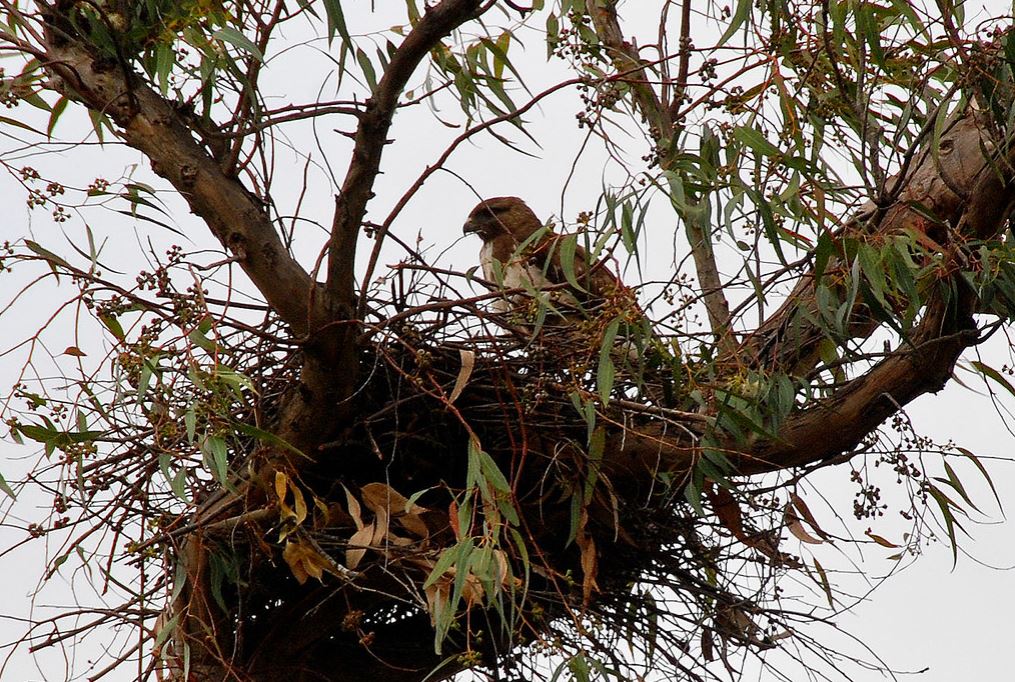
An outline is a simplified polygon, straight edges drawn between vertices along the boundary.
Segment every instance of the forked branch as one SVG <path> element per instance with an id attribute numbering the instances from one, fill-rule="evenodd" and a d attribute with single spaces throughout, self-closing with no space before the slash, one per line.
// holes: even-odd
<path id="1" fill-rule="evenodd" d="M 445 36 L 479 13 L 482 2 L 478 0 L 444 0 L 428 9 L 395 52 L 360 116 L 349 166 L 336 202 L 328 254 L 327 289 L 341 309 L 350 316 L 355 307 L 355 256 L 356 246 L 378 171 L 384 147 L 389 143 L 388 134 L 398 101 L 409 79 L 420 63 Z"/>
<path id="2" fill-rule="evenodd" d="M 619 23 L 615 0 L 608 0 L 599 4 L 592 12 L 596 32 L 606 49 L 615 69 L 621 72 L 633 72 L 630 83 L 634 105 L 648 123 L 648 131 L 656 147 L 660 168 L 672 170 L 678 150 L 678 129 L 673 118 L 686 89 L 688 62 L 688 46 L 683 43 L 690 38 L 684 34 L 690 26 L 690 5 L 686 2 L 682 14 L 681 59 L 676 83 L 664 83 L 663 91 L 674 91 L 673 103 L 662 101 L 644 74 L 644 64 L 634 46 L 626 40 Z M 710 227 L 702 221 L 699 203 L 707 201 L 707 197 L 688 198 L 688 207 L 681 213 L 711 329 L 721 349 L 728 352 L 734 348 L 730 331 L 731 315 L 712 245 Z"/>

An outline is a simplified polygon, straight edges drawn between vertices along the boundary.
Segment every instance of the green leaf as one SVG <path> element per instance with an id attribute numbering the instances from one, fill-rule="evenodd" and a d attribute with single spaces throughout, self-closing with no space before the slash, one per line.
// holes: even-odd
<path id="1" fill-rule="evenodd" d="M 328 20 L 328 26 L 329 46 L 333 39 L 336 30 L 346 45 L 352 42 L 346 23 L 342 6 L 341 0 L 324 0 L 325 9 Z M 414 7 L 410 4 L 410 18 L 411 18 Z"/>
<path id="2" fill-rule="evenodd" d="M 165 97 L 169 91 L 169 77 L 176 62 L 177 53 L 173 44 L 166 42 L 158 45 L 155 52 L 155 76 L 159 84 L 161 94 Z"/>
<path id="3" fill-rule="evenodd" d="M 375 69 L 366 53 L 361 49 L 357 49 L 356 54 L 357 60 L 362 70 L 368 86 L 373 93 L 377 86 L 377 81 Z"/>
<path id="4" fill-rule="evenodd" d="M 978 512 L 981 511 L 975 504 L 967 493 L 965 489 L 953 468 L 949 465 L 947 461 L 944 461 L 943 464 L 948 478 L 934 477 L 934 479 L 951 487 L 956 491 L 969 506 Z"/>
<path id="5" fill-rule="evenodd" d="M 222 438 L 218 436 L 208 436 L 202 444 L 201 448 L 205 455 L 205 462 L 213 476 L 225 486 L 228 482 L 228 449 L 226 441 Z"/>
<path id="6" fill-rule="evenodd" d="M 547 18 L 546 23 L 545 31 L 547 46 L 547 58 L 551 57 L 555 48 L 559 41 L 559 21 L 556 13 L 550 12 Z"/>
<path id="7" fill-rule="evenodd" d="M 153 358 L 144 358 L 143 360 L 138 382 L 137 393 L 137 401 L 143 401 L 148 389 L 152 375 L 157 368 L 158 357 Z"/>
<path id="8" fill-rule="evenodd" d="M 606 328 L 599 354 L 599 360 L 597 374 L 597 387 L 600 398 L 604 406 L 608 405 L 615 379 L 615 367 L 611 356 L 613 350 L 615 338 L 619 329 L 620 319 L 614 319 Z"/>
<path id="9" fill-rule="evenodd" d="M 940 511 L 945 524 L 945 526 L 953 556 L 953 570 L 957 564 L 957 556 L 958 548 L 955 528 L 960 526 L 956 520 L 951 510 L 952 506 L 951 500 L 941 491 L 933 485 L 928 485 L 927 490 L 938 505 Z"/>
<path id="10" fill-rule="evenodd" d="M 69 263 L 59 256 L 43 247 L 33 240 L 25 239 L 25 245 L 32 251 L 54 266 L 58 265 L 70 269 L 72 269 Z"/>
<path id="11" fill-rule="evenodd" d="M 983 362 L 974 360 L 970 364 L 985 376 L 988 377 L 1000 385 L 1011 394 L 1015 397 L 1015 387 L 999 372 L 990 366 Z"/>
<path id="12" fill-rule="evenodd" d="M 181 614 L 177 613 L 159 629 L 154 645 L 154 649 L 158 650 L 174 632 Z"/>
<path id="13" fill-rule="evenodd" d="M 102 323 L 113 335 L 117 339 L 122 342 L 125 338 L 125 334 L 123 329 L 116 317 L 111 314 L 102 314 L 99 318 Z"/>
<path id="14" fill-rule="evenodd" d="M 567 282 L 573 287 L 580 291 L 584 292 L 587 290 L 579 284 L 576 278 L 575 267 L 575 263 L 577 248 L 577 235 L 567 235 L 559 241 L 559 253 L 561 268 Z"/>
<path id="15" fill-rule="evenodd" d="M 469 446 L 471 451 L 474 447 L 479 464 L 480 473 L 485 480 L 497 490 L 508 493 L 511 493 L 511 488 L 506 478 L 489 454 L 481 449 L 475 439 L 471 439 Z"/>
<path id="16" fill-rule="evenodd" d="M 192 443 L 194 442 L 196 435 L 196 416 L 195 403 L 191 403 L 184 415 L 184 420 L 188 441 Z"/>
<path id="17" fill-rule="evenodd" d="M 993 481 L 986 468 L 977 456 L 971 451 L 962 447 L 956 446 L 956 450 L 971 461 L 975 465 L 990 488 L 994 496 L 997 506 L 1001 509 L 1003 515 L 1003 506 Z"/>
<path id="18" fill-rule="evenodd" d="M 706 515 L 702 502 L 702 491 L 694 475 L 690 479 L 684 489 L 684 496 L 695 512 L 700 518 Z"/>
<path id="19" fill-rule="evenodd" d="M 860 263 L 860 267 L 870 287 L 872 293 L 879 303 L 885 308 L 889 308 L 885 297 L 888 289 L 883 266 L 880 260 L 881 253 L 870 246 L 861 242 L 858 248 L 857 257 Z"/>
<path id="20" fill-rule="evenodd" d="M 68 97 L 61 96 L 54 105 L 47 125 L 46 135 L 48 139 L 52 137 L 52 133 L 61 115 L 65 110 L 69 101 Z"/>
<path id="21" fill-rule="evenodd" d="M 200 328 L 198 328 L 191 331 L 188 335 L 188 339 L 193 343 L 210 354 L 214 354 L 218 352 L 218 345 L 204 334 Z"/>
<path id="22" fill-rule="evenodd" d="M 260 48 L 241 32 L 230 26 L 226 26 L 216 31 L 212 37 L 232 45 L 242 50 L 255 57 L 262 62 L 264 61 L 264 56 Z"/>
<path id="23" fill-rule="evenodd" d="M 777 156 L 781 154 L 779 148 L 774 145 L 765 138 L 760 131 L 752 127 L 746 126 L 739 126 L 734 131 L 734 136 L 736 139 L 756 152 L 764 156 Z"/>
<path id="24" fill-rule="evenodd" d="M 23 424 L 16 427 L 17 431 L 31 440 L 56 447 L 65 447 L 72 444 L 90 442 L 104 435 L 106 431 L 62 431 L 53 427 L 30 424 Z"/>
<path id="25" fill-rule="evenodd" d="M 423 588 L 426 589 L 435 584 L 450 568 L 453 564 L 457 555 L 457 546 L 444 549 L 424 583 Z"/>
<path id="26" fill-rule="evenodd" d="M 753 4 L 753 0 L 738 0 L 736 9 L 732 16 L 730 24 L 727 29 L 717 43 L 716 47 L 720 47 L 724 45 L 745 22 L 749 18 Z"/>
<path id="27" fill-rule="evenodd" d="M 855 15 L 857 24 L 857 28 L 859 32 L 870 47 L 872 56 L 875 62 L 879 67 L 884 68 L 885 64 L 885 55 L 880 42 L 880 28 L 876 17 L 874 13 L 874 7 L 868 4 L 859 4 L 856 9 Z"/>
<path id="28" fill-rule="evenodd" d="M 88 109 L 88 115 L 97 139 L 99 141 L 100 145 L 104 143 L 104 138 L 103 127 L 112 130 L 112 127 L 106 115 L 98 111 L 92 109 Z"/>
<path id="29" fill-rule="evenodd" d="M 13 499 L 18 498 L 15 492 L 10 486 L 5 479 L 1 473 L 0 475 L 0 491 L 1 491 Z"/>
<path id="30" fill-rule="evenodd" d="M 305 458 L 310 459 L 303 452 L 280 437 L 274 434 L 243 422 L 238 422 L 233 425 L 236 431 L 255 438 L 278 448 L 283 449 Z M 192 432 L 193 411 L 189 410 L 185 417 L 187 424 L 188 435 Z"/>
<path id="31" fill-rule="evenodd" d="M 8 117 L 0 116 L 0 124 L 11 125 L 31 132 L 42 136 L 44 133 L 23 122 Z"/>

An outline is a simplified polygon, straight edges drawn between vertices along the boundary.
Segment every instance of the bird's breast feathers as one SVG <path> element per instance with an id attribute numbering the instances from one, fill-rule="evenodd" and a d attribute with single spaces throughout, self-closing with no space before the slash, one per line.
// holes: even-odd
<path id="1" fill-rule="evenodd" d="M 492 283 L 500 285 L 503 289 L 542 290 L 554 284 L 537 265 L 531 262 L 524 253 L 513 253 L 505 258 L 495 252 L 495 242 L 490 241 L 483 244 L 480 254 L 480 261 L 484 279 Z M 526 293 L 519 293 L 510 296 L 510 301 L 499 300 L 495 305 L 501 312 L 507 312 L 511 307 L 525 305 Z"/>

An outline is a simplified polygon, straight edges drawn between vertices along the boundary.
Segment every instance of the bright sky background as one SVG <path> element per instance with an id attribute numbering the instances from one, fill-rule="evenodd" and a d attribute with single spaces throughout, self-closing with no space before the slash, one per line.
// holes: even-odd
<path id="1" fill-rule="evenodd" d="M 997 681 L 1012 679 L 1015 662 L 1011 616 L 1015 609 L 1015 532 L 1010 524 L 966 525 L 974 537 L 962 546 L 972 556 L 961 556 L 953 572 L 948 546 L 930 546 L 920 561 L 883 583 L 869 598 L 835 622 L 867 644 L 898 672 L 930 671 L 915 678 L 924 682 Z M 530 117 L 532 134 L 544 147 L 524 146 L 535 158 L 511 152 L 487 136 L 462 146 L 447 166 L 457 174 L 438 172 L 405 211 L 396 226 L 400 237 L 412 242 L 417 232 L 444 264 L 463 270 L 477 262 L 478 241 L 461 239 L 461 224 L 477 197 L 511 194 L 524 197 L 542 218 L 563 213 L 570 221 L 581 210 L 592 209 L 604 183 L 620 179 L 604 171 L 605 157 L 594 142 L 574 163 L 584 139 L 573 118 L 579 107 L 572 91 L 551 96 Z M 943 441 L 950 438 L 985 458 L 999 458 L 991 470 L 1009 516 L 1015 515 L 1015 470 L 1010 461 L 1014 438 L 994 412 L 981 381 L 967 372 L 960 377 L 971 389 L 952 383 L 940 396 L 920 399 L 909 411 L 922 431 Z M 433 162 L 459 130 L 441 127 L 421 106 L 398 114 L 373 207 L 386 212 L 423 168 Z M 23 163 L 72 185 L 85 186 L 97 176 L 115 178 L 126 164 L 138 164 L 136 178 L 162 187 L 136 152 L 108 146 L 72 149 L 70 145 L 57 155 L 26 158 Z M 0 622 L 0 642 L 8 642 L 23 631 L 17 618 L 28 617 L 32 591 L 41 569 L 40 545 L 36 543 L 0 558 L 0 571 L 6 594 Z M 23 190 L 7 176 L 0 177 L 0 195 L 8 203 L 7 219 L 0 228 L 0 240 L 27 235 L 57 251 L 64 244 L 61 232 L 80 238 L 81 217 L 56 226 L 45 211 L 25 209 Z M 159 253 L 179 238 L 146 224 L 135 225 L 102 212 L 85 214 L 97 236 L 109 237 L 105 257 L 129 272 L 144 267 L 137 259 L 150 237 Z M 339 179 L 344 172 L 349 142 L 332 129 L 348 130 L 352 122 L 342 118 L 318 122 L 316 142 L 309 125 L 292 128 L 290 143 L 318 164 L 329 158 Z M 301 53 L 268 65 L 265 90 L 279 94 L 276 103 L 313 98 L 320 84 L 313 68 L 300 68 L 301 60 L 314 61 L 311 55 Z M 66 284 L 59 291 L 45 286 L 4 316 L 5 345 L 32 331 L 72 290 Z M 812 479 L 817 491 L 808 501 L 820 520 L 833 525 L 832 509 L 851 517 L 851 494 L 846 467 L 839 467 Z M 517 63 L 535 92 L 569 75 L 561 62 L 544 63 L 545 50 L 538 34 L 523 36 L 531 54 Z M 64 679 L 64 662 L 50 650 L 36 663 L 22 651 L 14 656 L 0 678 L 15 681 Z M 665 223 L 653 227 L 643 250 L 649 279 L 666 279 L 673 225 Z M 277 170 L 275 194 L 280 206 L 291 208 L 300 190 L 303 164 L 290 154 Z M 65 317 L 49 339 L 54 353 L 74 343 L 96 358 L 106 351 L 86 327 L 75 340 L 71 317 Z M 328 224 L 332 202 L 326 170 L 312 171 L 306 214 Z M 18 478 L 38 455 L 5 441 L 0 443 L 0 469 L 9 481 Z M 887 548 L 865 547 L 862 569 L 873 583 L 898 568 Z M 199 244 L 214 246 L 202 227 L 184 210 L 175 211 L 176 224 Z M 60 122 L 59 137 L 72 140 L 88 138 L 90 127 L 83 115 Z M 823 545 L 813 549 L 823 565 L 850 571 L 849 560 L 834 547 Z M 0 386 L 9 387 L 20 368 L 23 352 L 0 357 Z M 39 603 L 71 603 L 64 576 L 57 575 Z M 973 484 L 974 499 L 994 522 L 1002 519 L 986 487 Z M 393 16 L 369 19 L 369 25 L 381 28 L 401 21 L 401 3 L 394 3 Z M 0 547 L 7 547 L 24 535 L 10 526 L 0 526 Z M 991 364 L 1004 365 L 1003 343 L 981 350 Z M 4 297 L 29 276 L 27 272 L 0 279 Z M 891 539 L 905 531 L 904 524 L 887 521 L 875 531 Z M 842 579 L 852 593 L 862 596 L 869 588 L 859 576 Z M 986 2 L 989 14 L 1010 13 L 1007 2 Z M 863 682 L 885 679 L 878 673 L 858 671 L 852 679 Z M 355 34 L 364 20 L 350 11 L 349 24 Z M 389 248 L 381 262 L 394 263 L 401 255 Z M 628 2 L 624 17 L 630 21 L 639 3 Z M 636 160 L 644 151 L 633 140 L 629 154 Z M 317 252 L 307 247 L 302 262 L 311 264 Z M 34 114 L 23 104 L 7 116 Z M 71 653 L 81 659 L 100 655 L 93 650 Z M 133 679 L 126 668 L 108 680 Z M 827 496 L 831 508 L 822 508 L 816 493 Z M 667 248 L 652 247 L 655 239 L 664 240 Z M 14 146 L 9 140 L 0 140 L 4 150 Z M 856 559 L 856 549 L 847 549 L 849 559 Z M 744 679 L 775 680 L 769 675 Z M 971 1 L 966 14 L 976 16 Z"/>

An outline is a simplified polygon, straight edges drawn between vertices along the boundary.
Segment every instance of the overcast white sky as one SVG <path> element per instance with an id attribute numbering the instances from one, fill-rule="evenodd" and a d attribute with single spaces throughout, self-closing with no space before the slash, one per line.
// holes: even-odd
<path id="1" fill-rule="evenodd" d="M 869 599 L 836 621 L 874 649 L 895 671 L 930 670 L 916 679 L 930 682 L 1015 679 L 1015 629 L 1011 619 L 1015 603 L 1015 533 L 1011 524 L 968 526 L 974 537 L 962 545 L 972 556 L 961 556 L 953 572 L 948 546 L 929 546 L 920 561 L 881 584 Z M 448 166 L 460 176 L 438 172 L 397 223 L 400 236 L 411 241 L 418 230 L 435 252 L 447 249 L 442 261 L 463 270 L 476 262 L 477 242 L 460 239 L 462 219 L 475 202 L 475 192 L 483 196 L 512 194 L 525 197 L 541 217 L 562 212 L 570 219 L 580 210 L 593 208 L 605 181 L 618 180 L 595 143 L 573 164 L 585 138 L 572 118 L 579 109 L 572 92 L 561 92 L 529 116 L 533 135 L 544 149 L 525 147 L 535 158 L 510 152 L 488 137 L 460 149 Z M 1015 469 L 1010 462 L 1013 438 L 996 415 L 980 381 L 966 373 L 962 380 L 977 392 L 952 383 L 940 396 L 921 399 L 909 411 L 923 431 L 943 441 L 950 438 L 985 458 L 998 457 L 991 469 L 1009 516 L 1014 514 Z M 373 205 L 384 212 L 459 131 L 435 125 L 421 106 L 399 114 Z M 139 163 L 135 177 L 162 187 L 137 154 L 127 150 L 98 146 L 68 150 L 56 156 L 27 159 L 23 162 L 70 184 L 85 186 L 97 176 L 117 177 L 126 164 Z M 36 545 L 0 558 L 0 571 L 7 597 L 0 609 L 0 643 L 20 635 L 21 625 L 9 617 L 26 617 L 41 559 Z M 0 240 L 27 235 L 53 248 L 63 246 L 60 230 L 80 237 L 81 217 L 58 226 L 43 212 L 26 210 L 23 191 L 10 177 L 0 177 L 0 194 L 8 208 Z M 86 215 L 98 237 L 108 236 L 107 258 L 130 272 L 140 267 L 139 254 L 150 236 L 159 251 L 178 238 L 149 225 L 133 225 L 103 213 Z M 292 145 L 318 163 L 330 159 L 339 178 L 344 171 L 348 141 L 331 129 L 348 129 L 349 120 L 339 119 L 318 124 L 319 149 L 308 125 L 290 131 Z M 313 99 L 320 83 L 313 69 L 298 67 L 306 54 L 268 65 L 266 87 L 277 94 L 280 102 Z M 7 344 L 37 325 L 71 291 L 65 283 L 62 289 L 43 288 L 1 319 Z M 850 516 L 852 490 L 844 467 L 815 478 L 815 498 L 807 498 L 820 520 L 834 524 L 832 510 Z M 16 654 L 0 676 L 4 680 L 63 680 L 65 662 L 51 652 L 42 654 L 40 668 L 23 652 Z M 533 54 L 518 64 L 537 64 L 531 84 L 533 91 L 567 76 L 560 63 L 543 66 L 544 47 L 535 33 L 525 37 Z M 281 155 L 275 198 L 284 207 L 296 201 L 303 165 L 292 155 Z M 328 224 L 333 192 L 324 170 L 312 173 L 307 214 Z M 0 470 L 9 480 L 17 478 L 36 455 L 5 440 L 0 445 Z M 671 256 L 665 223 L 649 237 L 666 242 L 666 250 L 646 245 L 648 275 L 663 279 Z M 873 580 L 896 570 L 890 550 L 875 546 L 865 550 L 861 568 Z M 56 353 L 73 343 L 98 356 L 103 352 L 95 338 L 73 339 L 71 318 L 64 319 L 49 341 Z M 850 563 L 838 548 L 822 545 L 813 550 L 824 566 L 850 570 Z M 20 369 L 23 353 L 0 357 L 0 387 L 8 387 Z M 88 125 L 81 115 L 61 123 L 58 136 L 70 140 L 87 138 Z M 176 212 L 177 224 L 200 245 L 212 243 L 186 211 Z M 995 522 L 1002 518 L 984 486 L 973 485 L 975 499 Z M 899 539 L 907 527 L 893 520 L 878 526 L 878 534 Z M 1002 342 L 984 350 L 998 367 L 1007 361 Z M 20 532 L 0 526 L 0 549 L 21 538 Z M 65 588 L 45 593 L 44 603 L 69 602 Z M 395 2 L 394 16 L 370 20 L 378 28 L 395 24 L 402 5 Z M 852 679 L 867 682 L 884 679 L 880 673 L 856 671 Z M 5 298 L 19 280 L 4 274 L 0 286 Z M 862 578 L 843 578 L 856 595 L 865 592 Z M 994 15 L 1010 12 L 1007 2 L 986 2 Z M 350 28 L 357 34 L 362 18 L 349 12 Z M 304 262 L 311 263 L 317 252 L 307 244 Z M 129 669 L 105 679 L 131 680 Z M 395 262 L 401 254 L 388 250 L 385 262 Z M 643 151 L 632 141 L 630 154 L 636 159 Z M 827 496 L 831 508 L 822 508 L 817 493 Z M 92 650 L 76 654 L 80 659 L 100 655 Z M 636 12 L 640 3 L 628 2 L 626 12 Z M 26 115 L 25 105 L 5 115 Z M 14 143 L 0 140 L 4 151 Z"/>

